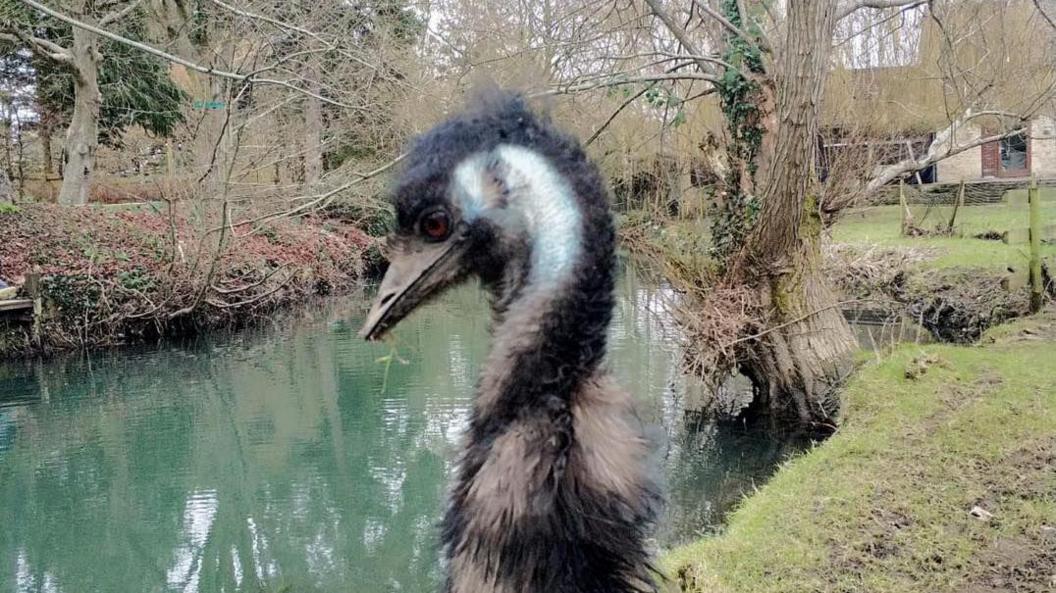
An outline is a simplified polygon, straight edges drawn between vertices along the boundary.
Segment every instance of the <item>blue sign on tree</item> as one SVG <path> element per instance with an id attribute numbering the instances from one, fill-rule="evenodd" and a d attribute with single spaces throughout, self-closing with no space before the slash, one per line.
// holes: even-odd
<path id="1" fill-rule="evenodd" d="M 202 100 L 195 100 L 192 105 L 193 109 L 204 110 L 221 110 L 225 108 L 225 101 L 209 100 L 210 101 Z"/>

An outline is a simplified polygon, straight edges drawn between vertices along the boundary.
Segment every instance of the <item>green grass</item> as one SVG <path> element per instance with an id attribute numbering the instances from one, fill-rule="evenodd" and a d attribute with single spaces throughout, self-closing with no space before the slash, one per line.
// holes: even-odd
<path id="1" fill-rule="evenodd" d="M 960 237 L 902 237 L 900 231 L 901 221 L 899 206 L 881 206 L 850 210 L 844 214 L 829 232 L 830 241 L 867 248 L 874 247 L 896 247 L 921 248 L 930 252 L 932 257 L 916 266 L 929 269 L 976 268 L 992 272 L 1003 272 L 1010 267 L 1016 270 L 1025 282 L 1029 255 L 1026 243 L 1006 245 L 1000 241 L 975 239 L 974 235 L 990 231 L 1002 233 L 1010 229 L 1026 229 L 1029 225 L 1025 190 L 1010 191 L 1003 204 L 967 206 L 959 211 L 955 227 Z M 709 256 L 710 242 L 710 222 L 706 219 L 656 220 L 642 213 L 632 213 L 621 217 L 621 228 L 634 227 L 633 239 L 660 253 L 673 265 L 691 271 L 715 268 Z M 952 208 L 947 206 L 932 207 L 912 205 L 917 225 L 929 230 L 948 223 Z M 1042 225 L 1056 225 L 1056 188 L 1042 188 Z M 1056 267 L 1056 244 L 1042 244 L 1042 255 L 1051 267 Z"/>
<path id="2" fill-rule="evenodd" d="M 955 227 L 961 237 L 902 237 L 900 231 L 901 219 L 899 206 L 884 206 L 856 209 L 845 213 L 831 231 L 832 240 L 838 243 L 867 246 L 902 247 L 916 247 L 928 249 L 935 253 L 935 259 L 926 263 L 928 267 L 946 268 L 953 267 L 984 268 L 988 270 L 1003 270 L 1008 267 L 1025 271 L 1028 258 L 1026 243 L 1007 245 L 999 241 L 975 239 L 974 235 L 990 231 L 1001 233 L 1011 229 L 1026 229 L 1029 225 L 1025 190 L 1010 191 L 1005 203 L 979 206 L 967 206 L 959 211 Z M 947 206 L 933 207 L 914 205 L 910 207 L 917 225 L 929 231 L 948 223 L 952 208 Z M 1056 225 L 1056 188 L 1042 188 L 1042 225 Z M 1042 256 L 1049 260 L 1056 259 L 1056 245 L 1042 245 Z"/>
<path id="3" fill-rule="evenodd" d="M 980 347 L 905 346 L 881 363 L 865 367 L 847 388 L 845 418 L 838 433 L 813 451 L 788 463 L 733 515 L 725 532 L 670 552 L 663 560 L 674 590 L 729 593 L 852 592 L 919 593 L 998 590 L 1049 591 L 1056 568 L 1056 478 L 1056 377 L 1050 367 L 1056 356 L 1056 312 L 1026 319 L 994 331 Z M 985 522 L 968 513 L 976 505 L 994 515 Z"/>

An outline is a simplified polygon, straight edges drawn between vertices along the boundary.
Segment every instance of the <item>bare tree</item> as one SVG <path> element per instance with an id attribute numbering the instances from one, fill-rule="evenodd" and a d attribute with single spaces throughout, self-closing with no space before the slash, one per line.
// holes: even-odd
<path id="1" fill-rule="evenodd" d="M 63 46 L 8 23 L 6 31 L 0 31 L 0 36 L 10 41 L 21 41 L 39 57 L 56 62 L 72 71 L 74 80 L 74 103 L 66 138 L 66 156 L 64 181 L 59 196 L 60 203 L 73 205 L 87 203 L 91 177 L 95 167 L 95 157 L 98 146 L 99 120 L 101 101 L 99 85 L 99 66 L 101 59 L 97 35 L 75 28 L 70 46 Z M 94 9 L 94 4 L 83 0 L 75 0 L 69 7 L 70 11 L 86 22 L 105 26 L 127 14 L 125 8 L 135 9 L 135 4 L 123 6 L 117 11 L 101 14 Z"/>
<path id="2" fill-rule="evenodd" d="M 855 342 L 820 266 L 821 233 L 829 215 L 853 202 L 853 197 L 980 144 L 1017 133 L 1039 107 L 1052 99 L 1052 57 L 1042 49 L 1031 67 L 1010 69 L 1005 61 L 992 59 L 998 45 L 1010 52 L 1009 34 L 1027 3 L 1014 3 L 1001 12 L 991 2 L 972 5 L 934 2 L 929 10 L 916 1 L 852 2 L 837 7 L 823 0 L 789 2 L 779 11 L 759 1 L 723 2 L 720 10 L 700 2 L 677 14 L 656 0 L 645 0 L 650 10 L 680 43 L 683 57 L 703 53 L 696 46 L 720 47 L 723 64 L 701 63 L 701 70 L 713 69 L 727 127 L 727 155 L 730 171 L 725 181 L 725 196 L 714 229 L 719 253 L 724 256 L 719 288 L 743 287 L 749 291 L 752 314 L 741 324 L 739 340 L 710 346 L 724 351 L 703 372 L 720 374 L 734 364 L 751 377 L 761 397 L 756 403 L 795 410 L 803 422 L 825 421 L 837 400 L 832 396 L 844 375 Z M 816 170 L 819 132 L 825 118 L 826 81 L 832 71 L 835 34 L 850 18 L 859 31 L 851 55 L 887 68 L 902 60 L 916 61 L 921 54 L 897 24 L 908 10 L 924 10 L 941 40 L 931 50 L 939 69 L 930 77 L 941 82 L 936 94 L 942 102 L 946 124 L 928 149 L 894 162 L 859 163 L 848 185 L 846 178 L 819 183 Z M 698 40 L 681 24 L 694 21 L 694 12 L 717 23 L 721 39 Z M 996 132 L 963 139 L 956 133 L 972 120 L 995 115 L 1002 124 Z M 977 32 L 981 22 L 998 21 L 989 35 Z M 843 189 L 830 201 L 825 185 L 839 183 Z M 704 303 L 702 309 L 723 311 L 722 303 Z M 728 292 L 716 290 L 711 298 L 728 299 Z M 860 11 L 874 11 L 860 19 Z"/>
<path id="3" fill-rule="evenodd" d="M 102 69 L 105 57 L 102 37 L 91 29 L 134 28 L 140 23 L 142 0 L 104 4 L 83 0 L 72 0 L 62 8 L 84 26 L 64 29 L 63 23 L 44 16 L 53 10 L 32 0 L 28 0 L 24 5 L 12 2 L 5 3 L 3 19 L 0 23 L 0 40 L 34 54 L 38 60 L 35 70 L 45 63 L 49 75 L 61 80 L 68 78 L 72 91 L 64 149 L 63 182 L 58 202 L 72 206 L 87 203 L 101 138 L 113 139 L 133 122 L 155 131 L 172 129 L 171 105 L 140 105 L 137 115 L 102 120 L 105 113 L 101 84 L 107 80 Z M 131 63 L 137 71 L 128 71 L 129 86 L 118 85 L 126 89 L 139 84 L 138 90 L 125 94 L 122 101 L 175 100 L 176 89 L 163 77 L 158 76 L 153 64 L 137 55 Z M 54 106 L 41 103 L 36 106 L 43 139 L 45 178 L 50 170 L 50 138 L 54 113 L 50 112 Z M 112 77 L 109 82 L 112 91 L 116 83 Z M 43 77 L 37 74 L 36 87 Z M 101 121 L 109 124 L 101 129 Z"/>
<path id="4" fill-rule="evenodd" d="M 15 196 L 15 190 L 9 179 L 7 172 L 4 170 L 0 170 L 0 204 L 13 204 Z"/>

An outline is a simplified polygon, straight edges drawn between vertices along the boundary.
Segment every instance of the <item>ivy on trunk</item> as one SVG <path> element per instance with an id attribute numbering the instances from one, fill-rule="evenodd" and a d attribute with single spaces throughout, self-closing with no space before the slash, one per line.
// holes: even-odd
<path id="1" fill-rule="evenodd" d="M 827 423 L 838 406 L 837 391 L 857 344 L 820 269 L 821 223 L 814 194 L 817 185 L 814 169 L 820 102 L 829 66 L 828 60 L 835 23 L 834 3 L 824 0 L 799 0 L 787 4 L 786 20 L 770 59 L 764 62 L 762 34 L 754 20 L 741 14 L 736 0 L 723 0 L 724 17 L 749 37 L 729 32 L 724 60 L 729 63 L 718 86 L 729 138 L 728 157 L 731 165 L 721 209 L 714 223 L 715 251 L 723 261 L 723 285 L 745 287 L 752 295 L 759 314 L 754 326 L 741 330 L 753 337 L 738 343 L 730 359 L 754 382 L 757 408 L 790 411 L 803 423 Z M 748 10 L 763 10 L 759 3 L 748 2 Z"/>

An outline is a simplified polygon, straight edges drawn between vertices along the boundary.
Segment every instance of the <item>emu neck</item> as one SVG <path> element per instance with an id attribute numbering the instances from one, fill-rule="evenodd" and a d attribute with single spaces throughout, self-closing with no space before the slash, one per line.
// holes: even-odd
<path id="1" fill-rule="evenodd" d="M 525 155 L 504 155 L 512 169 L 510 191 L 525 210 L 529 230 L 528 251 L 507 264 L 505 278 L 494 290 L 495 324 L 493 328 L 494 341 L 478 391 L 477 411 L 483 427 L 496 426 L 535 408 L 563 407 L 583 382 L 594 375 L 605 354 L 607 330 L 612 313 L 614 260 L 612 221 L 604 208 L 591 212 L 584 204 L 581 189 L 549 168 L 541 169 Z"/>

